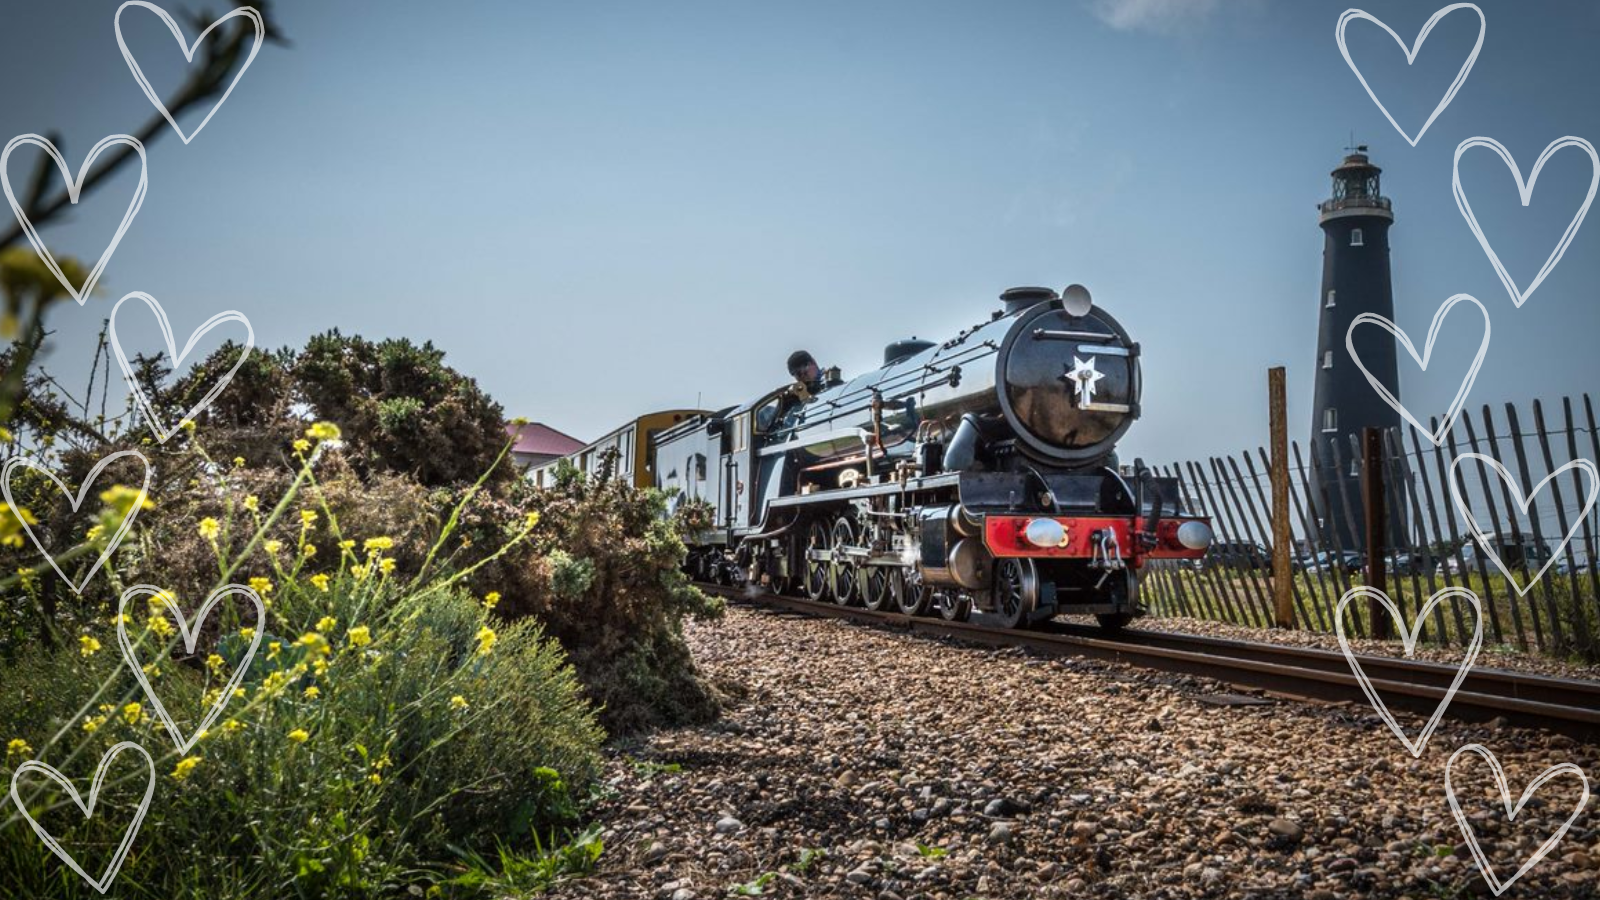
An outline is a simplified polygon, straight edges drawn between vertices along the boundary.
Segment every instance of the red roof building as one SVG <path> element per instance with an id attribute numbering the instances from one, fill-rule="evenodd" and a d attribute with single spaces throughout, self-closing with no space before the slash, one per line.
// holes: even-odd
<path id="1" fill-rule="evenodd" d="M 536 467 L 575 452 L 584 446 L 584 442 L 541 423 L 532 422 L 521 425 L 506 424 L 506 433 L 515 439 L 511 452 L 513 458 L 519 466 L 525 469 Z"/>

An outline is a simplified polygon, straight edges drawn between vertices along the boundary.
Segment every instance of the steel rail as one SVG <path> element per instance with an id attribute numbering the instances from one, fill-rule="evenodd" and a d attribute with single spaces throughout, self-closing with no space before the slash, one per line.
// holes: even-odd
<path id="1" fill-rule="evenodd" d="M 1133 629 L 1112 636 L 1090 626 L 1054 623 L 1041 630 L 1014 630 L 842 606 L 745 588 L 698 584 L 703 590 L 741 603 L 814 616 L 840 619 L 923 635 L 997 647 L 1023 647 L 1046 655 L 1092 659 L 1219 681 L 1293 699 L 1369 705 L 1364 693 L 1343 653 L 1313 648 Z M 1451 699 L 1446 715 L 1459 720 L 1479 723 L 1501 718 L 1510 724 L 1547 730 L 1587 741 L 1600 740 L 1600 683 L 1474 667 Z M 1445 697 L 1459 667 L 1440 663 L 1357 654 L 1362 670 L 1390 709 L 1431 716 Z"/>

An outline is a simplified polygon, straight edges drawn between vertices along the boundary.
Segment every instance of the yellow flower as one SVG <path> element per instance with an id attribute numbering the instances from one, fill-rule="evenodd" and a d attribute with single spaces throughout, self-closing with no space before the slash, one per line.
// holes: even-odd
<path id="1" fill-rule="evenodd" d="M 221 697 L 221 692 L 220 688 L 212 688 L 204 691 L 202 702 L 202 707 L 209 708 L 217 702 Z"/>
<path id="2" fill-rule="evenodd" d="M 230 718 L 223 724 L 224 733 L 233 733 L 243 729 L 244 725 L 235 719 Z"/>
<path id="3" fill-rule="evenodd" d="M 531 529 L 537 526 L 541 518 L 539 511 L 533 511 L 528 513 L 525 519 L 525 526 L 527 529 Z"/>
<path id="4" fill-rule="evenodd" d="M 369 554 L 384 550 L 392 549 L 394 543 L 391 538 L 385 536 L 381 536 L 367 539 L 364 543 L 364 547 Z"/>
<path id="5" fill-rule="evenodd" d="M 308 428 L 305 433 L 308 438 L 321 441 L 336 440 L 341 439 L 341 432 L 338 426 L 330 422 L 324 421 L 318 421 Z"/>
<path id="6" fill-rule="evenodd" d="M 92 542 L 100 540 L 105 535 L 105 527 L 101 524 L 95 524 L 88 529 L 86 533 L 86 540 Z"/>
<path id="7" fill-rule="evenodd" d="M 364 581 L 368 575 L 370 570 L 368 565 L 363 563 L 359 563 L 351 567 L 351 572 L 357 582 Z"/>
<path id="8" fill-rule="evenodd" d="M 483 603 L 484 607 L 491 610 L 495 608 L 501 598 L 500 592 L 496 591 L 492 591 L 485 595 Z"/>
<path id="9" fill-rule="evenodd" d="M 19 547 L 23 546 L 23 525 L 39 524 L 36 518 L 28 509 L 7 504 L 0 505 L 0 543 L 8 546 Z"/>
<path id="10" fill-rule="evenodd" d="M 396 566 L 395 560 L 391 558 L 381 558 L 379 565 L 380 571 L 384 574 L 390 574 L 395 570 Z"/>
<path id="11" fill-rule="evenodd" d="M 91 656 L 98 652 L 101 648 L 101 644 L 95 637 L 84 635 L 80 637 L 80 654 L 85 657 Z"/>
<path id="12" fill-rule="evenodd" d="M 280 541 L 270 539 L 263 542 L 263 547 L 269 554 L 276 555 L 281 551 L 282 545 Z"/>
<path id="13" fill-rule="evenodd" d="M 359 626 L 349 629 L 347 636 L 350 646 L 359 647 L 365 646 L 371 643 L 370 632 L 368 626 Z"/>
<path id="14" fill-rule="evenodd" d="M 343 551 L 349 551 L 354 547 L 355 543 L 353 540 L 343 540 L 339 542 L 339 548 Z"/>
<path id="15" fill-rule="evenodd" d="M 469 705 L 468 701 L 461 695 L 455 695 L 450 700 L 450 704 L 453 709 L 460 710 L 467 709 Z"/>
<path id="16" fill-rule="evenodd" d="M 309 558 L 316 556 L 317 551 L 315 544 L 307 543 L 301 547 L 302 557 Z"/>
<path id="17" fill-rule="evenodd" d="M 287 737 L 292 741 L 299 743 L 304 743 L 309 739 L 310 735 L 305 730 L 297 728 L 288 733 Z"/>
<path id="18" fill-rule="evenodd" d="M 198 526 L 200 535 L 209 541 L 215 541 L 220 531 L 220 526 L 217 520 L 211 517 L 207 517 L 202 519 Z"/>
<path id="19" fill-rule="evenodd" d="M 237 468 L 242 468 L 247 463 L 243 457 L 235 457 L 233 460 L 233 465 Z"/>
<path id="20" fill-rule="evenodd" d="M 296 439 L 292 445 L 295 451 L 302 454 L 310 450 L 311 446 L 310 442 L 304 439 Z"/>
<path id="21" fill-rule="evenodd" d="M 192 435 L 196 427 L 194 420 L 187 418 L 185 418 L 179 422 L 179 427 L 186 432 Z"/>
<path id="22" fill-rule="evenodd" d="M 153 677 L 158 677 L 161 675 L 161 671 L 159 667 L 159 663 L 154 662 L 141 666 L 144 673 Z"/>
<path id="23" fill-rule="evenodd" d="M 303 529 L 308 529 L 312 527 L 318 519 L 318 513 L 313 510 L 302 510 L 300 514 Z"/>
<path id="24" fill-rule="evenodd" d="M 476 636 L 479 645 L 477 651 L 479 655 L 488 655 L 491 651 L 497 639 L 497 635 L 495 631 L 487 626 L 483 626 Z"/>
<path id="25" fill-rule="evenodd" d="M 150 619 L 149 626 L 152 632 L 164 639 L 168 637 L 172 634 L 172 626 L 164 614 L 156 614 Z"/>
<path id="26" fill-rule="evenodd" d="M 241 637 L 246 640 L 250 640 L 254 638 L 255 633 L 255 629 L 251 627 L 242 627 L 239 632 Z"/>
<path id="27" fill-rule="evenodd" d="M 305 648 L 310 652 L 316 655 L 323 655 L 328 653 L 330 649 L 327 639 L 321 634 L 314 632 L 306 632 L 294 644 Z"/>
<path id="28" fill-rule="evenodd" d="M 192 756 L 187 756 L 179 761 L 176 765 L 170 777 L 180 781 L 185 780 L 202 759 L 200 757 Z"/>
<path id="29" fill-rule="evenodd" d="M 310 578 L 311 583 L 320 591 L 325 592 L 329 591 L 329 576 L 324 573 L 319 573 Z"/>
<path id="30" fill-rule="evenodd" d="M 317 658 L 312 663 L 312 670 L 319 676 L 325 675 L 329 668 L 329 664 L 325 658 Z"/>
<path id="31" fill-rule="evenodd" d="M 236 687 L 233 692 L 234 698 L 242 699 L 246 697 L 246 689 L 242 687 Z"/>
<path id="32" fill-rule="evenodd" d="M 247 496 L 244 500 L 242 506 L 248 511 L 255 512 L 259 510 L 259 498 L 253 494 Z"/>
<path id="33" fill-rule="evenodd" d="M 132 725 L 137 724 L 141 717 L 143 711 L 140 703 L 136 702 L 132 702 L 123 707 L 122 712 L 122 716 L 127 724 Z"/>
<path id="34" fill-rule="evenodd" d="M 375 785 L 380 785 L 382 782 L 382 777 L 379 773 L 375 772 L 368 776 L 368 781 Z"/>
<path id="35" fill-rule="evenodd" d="M 320 690 L 317 686 L 313 685 L 307 687 L 303 692 L 304 697 L 309 700 L 314 700 L 320 697 Z"/>
<path id="36" fill-rule="evenodd" d="M 337 626 L 337 619 L 331 616 L 325 616 L 318 621 L 315 627 L 318 632 L 326 633 Z"/>
<path id="37" fill-rule="evenodd" d="M 22 756 L 31 755 L 34 749 L 24 740 L 19 737 L 10 741 L 7 746 L 7 756 L 17 755 Z"/>
<path id="38" fill-rule="evenodd" d="M 219 672 L 226 661 L 219 655 L 214 653 L 209 655 L 206 661 L 207 668 L 214 673 Z"/>
<path id="39" fill-rule="evenodd" d="M 281 641 L 273 641 L 269 643 L 269 651 L 268 660 L 275 660 L 280 654 L 282 647 Z"/>
<path id="40" fill-rule="evenodd" d="M 154 509 L 154 503 L 149 500 L 144 490 L 122 485 L 115 485 L 100 494 L 100 498 L 102 502 L 124 516 L 136 506 L 141 510 Z"/>
<path id="41" fill-rule="evenodd" d="M 81 728 L 87 733 L 94 734 L 107 720 L 105 715 L 87 717 Z"/>
<path id="42" fill-rule="evenodd" d="M 249 587 L 259 595 L 263 597 L 271 592 L 274 586 L 271 580 L 265 577 L 253 577 L 249 579 Z"/>

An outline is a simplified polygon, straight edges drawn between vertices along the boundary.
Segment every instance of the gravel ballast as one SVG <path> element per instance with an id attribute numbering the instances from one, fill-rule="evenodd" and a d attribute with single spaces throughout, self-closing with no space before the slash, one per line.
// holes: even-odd
<path id="1" fill-rule="evenodd" d="M 1416 760 L 1367 706 L 1270 702 L 1238 696 L 1222 685 L 1123 667 L 964 646 L 841 622 L 734 608 L 721 621 L 690 624 L 687 635 L 703 673 L 735 696 L 724 719 L 709 726 L 663 732 L 611 749 L 604 800 L 595 812 L 607 847 L 594 876 L 560 885 L 553 896 L 678 900 L 746 895 L 892 898 L 1181 897 L 1423 898 L 1490 895 L 1451 812 L 1444 789 L 1444 767 L 1454 749 L 1476 741 L 1495 753 L 1514 799 L 1548 766 L 1569 761 L 1588 773 L 1600 772 L 1600 749 L 1558 735 L 1445 721 Z M 1453 771 L 1457 796 L 1503 881 L 1570 815 L 1579 797 L 1578 778 L 1565 774 L 1546 783 L 1510 823 L 1485 762 L 1468 753 Z M 1600 819 L 1592 802 L 1550 854 L 1502 896 L 1582 899 L 1600 896 Z M 1403 717 L 1408 734 L 1421 730 L 1421 719 Z"/>

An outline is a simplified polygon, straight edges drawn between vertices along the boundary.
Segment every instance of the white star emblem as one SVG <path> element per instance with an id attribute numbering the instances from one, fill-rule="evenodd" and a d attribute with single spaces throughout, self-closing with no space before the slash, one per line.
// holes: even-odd
<path id="1" fill-rule="evenodd" d="M 1086 407 L 1091 403 L 1096 390 L 1096 383 L 1106 376 L 1095 369 L 1096 358 L 1092 356 L 1086 361 L 1074 356 L 1072 369 L 1065 374 L 1064 379 L 1075 384 L 1079 407 Z"/>

